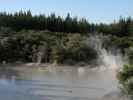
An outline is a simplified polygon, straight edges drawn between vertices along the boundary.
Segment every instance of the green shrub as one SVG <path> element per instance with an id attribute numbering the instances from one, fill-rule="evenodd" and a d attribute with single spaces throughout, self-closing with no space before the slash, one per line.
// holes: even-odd
<path id="1" fill-rule="evenodd" d="M 118 80 L 119 80 L 120 86 L 123 92 L 132 99 L 133 99 L 133 65 L 125 65 L 121 71 L 120 70 L 117 76 Z"/>

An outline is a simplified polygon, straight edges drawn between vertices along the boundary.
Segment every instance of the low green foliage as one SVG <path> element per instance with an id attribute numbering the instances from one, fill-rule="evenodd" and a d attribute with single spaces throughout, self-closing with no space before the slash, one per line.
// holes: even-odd
<path id="1" fill-rule="evenodd" d="M 0 51 L 2 52 L 0 55 L 0 62 L 4 61 L 9 62 L 21 61 L 26 62 L 37 62 L 39 55 L 42 56 L 41 59 L 42 62 L 51 63 L 55 62 L 58 63 L 64 63 L 70 60 L 73 62 L 83 62 L 88 63 L 97 58 L 97 54 L 95 50 L 91 47 L 88 46 L 90 45 L 87 45 L 85 40 L 89 37 L 78 33 L 73 34 L 71 33 L 67 34 L 69 33 L 50 32 L 40 31 L 22 30 L 24 31 L 16 32 L 10 36 L 1 36 L 0 41 Z"/>
<path id="2" fill-rule="evenodd" d="M 122 91 L 126 94 L 132 99 L 133 99 L 133 65 L 125 65 L 121 71 L 119 72 L 117 76 L 119 81 L 120 82 Z"/>

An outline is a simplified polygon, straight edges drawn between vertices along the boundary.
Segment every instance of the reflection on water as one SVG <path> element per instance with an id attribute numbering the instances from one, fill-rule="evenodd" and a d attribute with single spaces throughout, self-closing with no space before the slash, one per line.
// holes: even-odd
<path id="1" fill-rule="evenodd" d="M 1 100 L 113 100 L 122 100 L 118 98 L 119 93 L 117 87 L 117 82 L 115 76 L 115 71 L 111 70 L 104 70 L 100 71 L 97 69 L 92 69 L 85 67 L 77 67 L 79 68 L 73 67 L 48 67 L 44 68 L 29 68 L 21 70 L 11 68 L 5 69 L 1 69 L 0 72 L 0 96 Z"/>

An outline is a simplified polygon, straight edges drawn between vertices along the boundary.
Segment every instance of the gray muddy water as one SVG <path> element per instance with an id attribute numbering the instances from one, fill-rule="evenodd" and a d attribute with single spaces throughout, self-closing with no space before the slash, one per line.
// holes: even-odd
<path id="1" fill-rule="evenodd" d="M 119 91 L 117 82 L 116 77 L 116 71 L 111 69 L 96 68 L 82 67 L 47 67 L 43 68 L 15 68 L 4 68 L 0 69 L 0 100 L 122 100 L 121 95 Z"/>

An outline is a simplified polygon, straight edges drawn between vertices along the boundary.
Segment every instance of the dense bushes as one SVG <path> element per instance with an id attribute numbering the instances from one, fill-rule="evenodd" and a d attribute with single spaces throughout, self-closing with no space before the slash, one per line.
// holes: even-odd
<path id="1" fill-rule="evenodd" d="M 126 94 L 131 98 L 131 100 L 133 99 L 133 65 L 125 65 L 123 69 L 119 72 L 117 78 L 118 76 L 119 82 L 120 82 L 122 91 Z"/>
<path id="2" fill-rule="evenodd" d="M 39 61 L 37 60 L 42 59 L 39 62 L 43 62 L 54 63 L 52 62 L 60 63 L 64 63 L 71 60 L 73 62 L 79 62 L 84 61 L 82 62 L 88 63 L 92 60 L 96 59 L 97 55 L 96 51 L 88 45 L 86 45 L 85 40 L 89 37 L 87 36 L 76 33 L 74 34 L 68 33 L 56 33 L 41 31 L 23 31 L 25 30 L 18 32 L 14 32 L 13 35 L 9 36 L 1 36 L 0 43 L 0 52 L 1 50 L 0 58 L 0 62 L 4 61 L 11 62 L 19 61 L 28 62 L 37 62 Z"/>
<path id="3" fill-rule="evenodd" d="M 92 47 L 92 45 L 88 43 L 91 35 L 87 34 L 74 33 L 70 33 L 52 32 L 27 30 L 23 30 L 18 32 L 10 31 L 7 33 L 3 33 L 8 31 L 1 32 L 0 41 L 0 53 L 1 51 L 0 58 L 0 62 L 4 61 L 4 60 L 8 62 L 14 62 L 18 60 L 20 61 L 27 62 L 38 62 L 39 59 L 42 59 L 39 62 L 44 62 L 53 63 L 53 62 L 58 63 L 74 63 L 81 62 L 90 63 L 94 60 L 97 60 L 97 53 L 94 47 Z M 108 50 L 114 51 L 114 54 L 116 50 L 110 50 L 113 48 L 121 50 L 123 53 L 124 54 L 128 55 L 130 62 L 132 62 L 133 57 L 133 51 L 132 49 L 133 45 L 133 41 L 132 37 L 119 37 L 111 35 L 105 35 L 107 36 L 102 36 L 103 46 L 105 48 Z M 98 33 L 95 34 L 98 35 Z"/>

